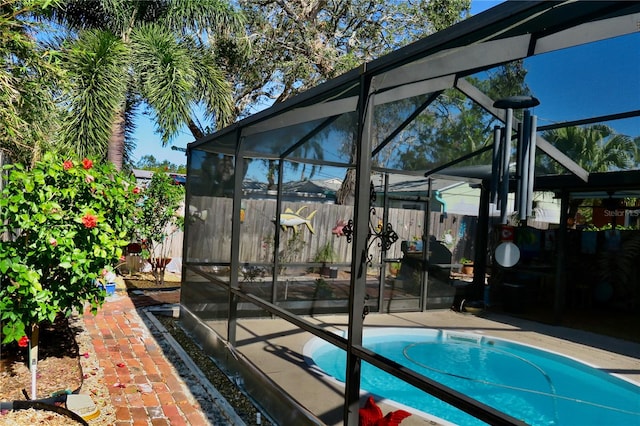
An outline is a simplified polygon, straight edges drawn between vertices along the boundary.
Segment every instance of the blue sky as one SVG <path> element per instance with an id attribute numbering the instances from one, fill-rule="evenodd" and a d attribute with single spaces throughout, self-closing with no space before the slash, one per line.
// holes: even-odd
<path id="1" fill-rule="evenodd" d="M 186 145 L 194 140 L 190 132 L 185 127 L 171 143 L 163 148 L 160 136 L 155 131 L 153 122 L 146 116 L 140 115 L 137 124 L 137 128 L 134 135 L 137 141 L 137 146 L 133 154 L 135 162 L 145 155 L 153 155 L 159 161 L 167 160 L 175 164 L 186 164 L 186 158 L 185 154 L 179 151 L 171 150 L 171 145 L 179 147 L 186 147 Z M 494 0 L 472 0 L 472 16 L 479 13 L 502 2 Z"/>

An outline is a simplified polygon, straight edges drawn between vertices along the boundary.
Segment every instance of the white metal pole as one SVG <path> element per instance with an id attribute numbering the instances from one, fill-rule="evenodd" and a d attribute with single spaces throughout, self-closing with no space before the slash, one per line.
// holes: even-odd
<path id="1" fill-rule="evenodd" d="M 518 214 L 521 221 L 526 220 L 529 215 L 530 208 L 528 208 L 528 204 L 530 201 L 528 194 L 529 165 L 530 145 L 530 110 L 525 110 L 524 112 L 520 138 L 521 142 L 521 146 L 520 149 L 522 150 L 520 159 L 521 163 L 519 168 L 520 174 L 520 178 L 518 186 L 519 197 Z"/>
<path id="2" fill-rule="evenodd" d="M 498 204 L 498 191 L 502 168 L 501 146 L 502 142 L 501 140 L 503 133 L 501 127 L 495 125 L 493 133 L 492 169 L 492 174 L 490 188 L 490 203 Z"/>
<path id="3" fill-rule="evenodd" d="M 512 129 L 513 111 L 511 108 L 507 108 L 506 113 L 506 119 L 503 142 L 502 149 L 503 158 L 502 159 L 502 176 L 500 192 L 500 196 L 501 204 L 500 208 L 501 212 L 500 220 L 501 224 L 507 224 L 507 205 L 509 189 L 509 166 L 511 155 L 511 143 Z"/>
<path id="4" fill-rule="evenodd" d="M 531 217 L 532 215 L 533 194 L 535 175 L 535 161 L 537 124 L 537 116 L 533 115 L 530 119 L 530 131 L 528 151 L 528 158 L 529 161 L 528 172 L 527 203 L 527 217 Z"/>

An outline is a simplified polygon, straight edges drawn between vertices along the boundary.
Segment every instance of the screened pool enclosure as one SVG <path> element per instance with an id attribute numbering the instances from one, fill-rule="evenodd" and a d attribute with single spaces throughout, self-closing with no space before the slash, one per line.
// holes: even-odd
<path id="1" fill-rule="evenodd" d="M 219 359 L 240 376 L 249 391 L 280 424 L 342 423 L 357 426 L 360 395 L 360 365 L 364 360 L 491 424 L 516 424 L 520 422 L 497 408 L 474 401 L 379 356 L 362 346 L 362 329 L 370 316 L 448 308 L 462 300 L 487 304 L 498 272 L 494 260 L 498 225 L 537 226 L 557 233 L 546 261 L 553 277 L 545 282 L 552 308 L 561 313 L 567 286 L 562 255 L 557 254 L 566 247 L 569 208 L 573 199 L 637 197 L 639 188 L 637 144 L 640 133 L 640 2 L 510 1 L 392 53 L 188 145 L 187 201 L 180 316 Z M 347 351 L 346 386 L 332 388 L 340 402 L 325 410 L 314 408 L 308 389 L 286 388 L 265 369 L 260 358 L 243 353 L 244 345 L 274 338 L 263 326 L 274 319 L 284 320 L 301 342 L 317 336 Z M 334 333 L 321 321 L 324 314 L 344 314 L 348 319 L 348 338 Z M 304 364 L 304 357 L 291 348 L 264 345 L 295 365 Z M 615 144 L 619 161 L 600 161 Z M 582 132 L 596 139 L 592 146 L 578 146 Z M 464 271 L 468 259 L 474 262 L 473 272 Z"/>

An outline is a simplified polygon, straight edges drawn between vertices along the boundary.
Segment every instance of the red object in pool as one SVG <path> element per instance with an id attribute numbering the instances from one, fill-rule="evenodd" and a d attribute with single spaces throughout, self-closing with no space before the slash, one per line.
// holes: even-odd
<path id="1" fill-rule="evenodd" d="M 363 408 L 359 408 L 359 426 L 398 426 L 405 418 L 410 416 L 411 414 L 403 410 L 397 410 L 389 413 L 384 417 L 381 410 L 374 401 L 373 397 L 369 396 Z"/>

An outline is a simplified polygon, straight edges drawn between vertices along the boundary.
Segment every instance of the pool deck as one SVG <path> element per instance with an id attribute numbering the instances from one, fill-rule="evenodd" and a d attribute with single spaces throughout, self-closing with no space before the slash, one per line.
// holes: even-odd
<path id="1" fill-rule="evenodd" d="M 640 344 L 578 330 L 538 323 L 492 312 L 475 315 L 447 310 L 433 310 L 435 311 L 388 314 L 369 314 L 365 320 L 365 327 L 420 327 L 472 332 L 531 345 L 570 357 L 640 384 Z M 304 346 L 312 336 L 281 319 L 243 319 L 238 321 L 237 350 L 275 383 L 291 395 L 294 399 L 314 413 L 325 423 L 331 425 L 343 425 L 343 386 L 335 381 L 325 377 L 309 368 L 302 355 Z M 347 325 L 347 317 L 343 315 L 326 315 L 307 319 L 328 330 L 345 330 Z M 428 419 L 414 415 L 401 422 L 403 426 L 437 424 Z M 381 404 L 384 413 L 398 408 Z"/>

